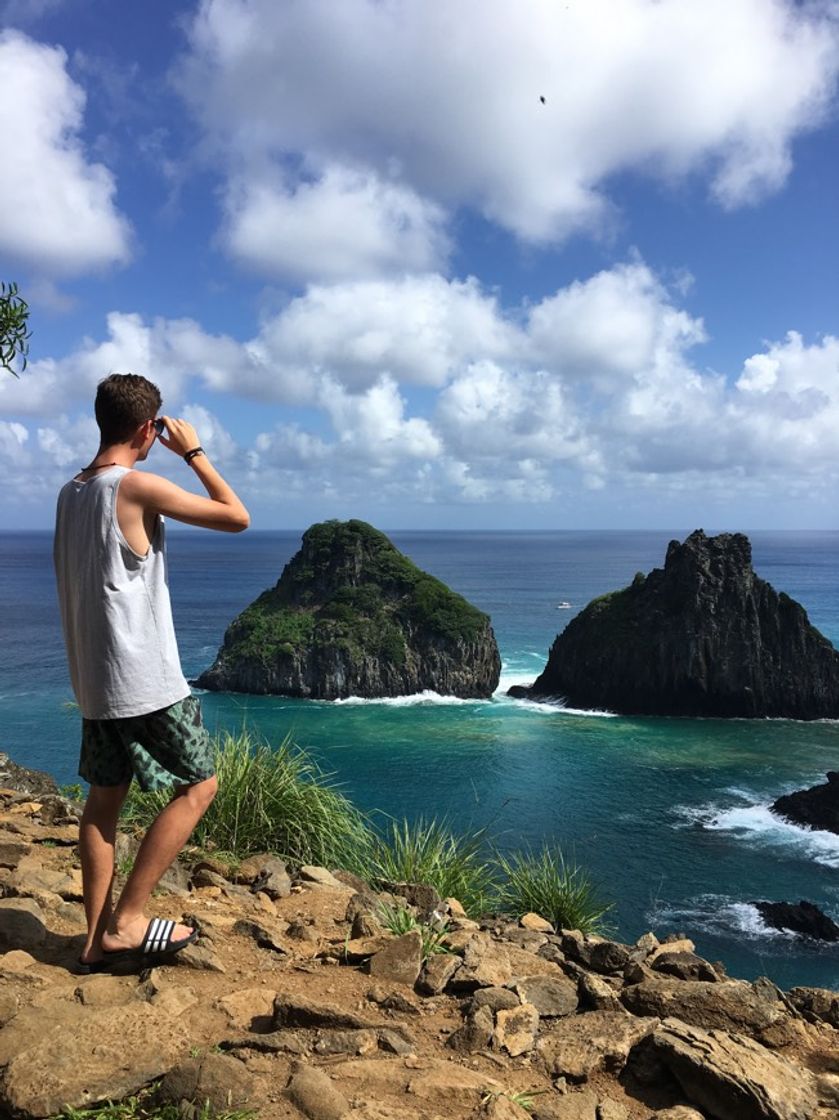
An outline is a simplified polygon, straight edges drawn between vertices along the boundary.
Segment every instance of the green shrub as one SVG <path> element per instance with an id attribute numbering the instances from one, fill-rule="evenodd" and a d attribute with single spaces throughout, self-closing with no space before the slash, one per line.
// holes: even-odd
<path id="1" fill-rule="evenodd" d="M 419 819 L 414 822 L 392 821 L 388 830 L 376 837 L 366 856 L 365 875 L 373 885 L 395 882 L 421 883 L 433 886 L 442 898 L 451 897 L 458 899 L 468 914 L 478 916 L 488 909 L 494 893 L 495 886 L 491 869 L 483 853 L 485 830 L 480 830 L 468 836 L 459 835 L 453 832 L 447 821 Z"/>
<path id="2" fill-rule="evenodd" d="M 435 630 L 451 640 L 473 641 L 484 629 L 488 620 L 486 615 L 434 577 L 420 573 L 407 604 L 408 615 L 414 620 Z"/>
<path id="3" fill-rule="evenodd" d="M 555 928 L 577 929 L 586 934 L 605 932 L 607 927 L 602 920 L 612 907 L 600 900 L 587 872 L 574 863 L 569 863 L 559 849 L 552 849 L 546 845 L 537 854 L 529 849 L 506 856 L 497 853 L 495 859 L 501 882 L 498 897 L 499 909 L 519 917 L 528 912 L 535 912 L 552 923 Z"/>
<path id="4" fill-rule="evenodd" d="M 18 285 L 14 282 L 0 282 L 0 367 L 11 373 L 16 377 L 26 368 L 28 354 L 30 333 L 28 329 L 29 308 L 27 303 L 19 294 Z M 19 370 L 15 367 L 19 364 Z"/>
<path id="5" fill-rule="evenodd" d="M 340 792 L 332 778 L 287 738 L 275 749 L 244 731 L 235 736 L 225 732 L 216 742 L 216 765 L 219 787 L 216 797 L 193 833 L 192 842 L 199 847 L 219 849 L 241 858 L 259 851 L 274 851 L 295 864 L 314 864 L 360 871 L 373 837 L 366 817 Z M 172 796 L 168 790 L 142 794 L 133 784 L 122 815 L 131 823 L 145 828 Z"/>

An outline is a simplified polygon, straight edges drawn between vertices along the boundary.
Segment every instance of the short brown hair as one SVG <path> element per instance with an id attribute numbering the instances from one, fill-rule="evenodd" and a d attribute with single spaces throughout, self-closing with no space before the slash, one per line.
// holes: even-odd
<path id="1" fill-rule="evenodd" d="M 103 444 L 126 442 L 132 437 L 139 426 L 146 421 L 155 417 L 162 403 L 162 398 L 158 387 L 139 374 L 111 374 L 99 383 L 95 400 L 95 415 L 100 431 Z"/>

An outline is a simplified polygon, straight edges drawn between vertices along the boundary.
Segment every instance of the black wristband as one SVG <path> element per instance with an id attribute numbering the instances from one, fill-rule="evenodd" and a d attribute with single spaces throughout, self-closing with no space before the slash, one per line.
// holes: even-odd
<path id="1" fill-rule="evenodd" d="M 196 456 L 205 454 L 203 447 L 199 446 L 186 452 L 183 456 L 185 462 L 189 464 Z"/>

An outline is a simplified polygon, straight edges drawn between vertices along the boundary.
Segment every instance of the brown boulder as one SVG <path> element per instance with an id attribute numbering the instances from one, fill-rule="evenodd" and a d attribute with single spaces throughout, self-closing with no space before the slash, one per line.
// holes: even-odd
<path id="1" fill-rule="evenodd" d="M 822 1021 L 839 1030 L 839 993 L 825 989 L 809 987 L 794 987 L 786 994 L 795 1008 L 811 1023 Z"/>
<path id="2" fill-rule="evenodd" d="M 295 1105 L 311 1120 L 340 1120 L 350 1109 L 349 1101 L 334 1084 L 328 1075 L 321 1070 L 301 1063 L 296 1063 L 287 1090 L 288 1095 Z"/>
<path id="3" fill-rule="evenodd" d="M 555 1077 L 564 1076 L 575 1081 L 584 1081 L 592 1074 L 601 1070 L 617 1073 L 623 1068 L 631 1048 L 654 1030 L 656 1020 L 638 1020 L 621 1012 L 595 1011 L 557 1021 L 537 1043 L 537 1050 L 542 1057 L 549 1074 Z"/>
<path id="4" fill-rule="evenodd" d="M 426 995 L 435 995 L 441 993 L 460 968 L 462 963 L 458 956 L 448 953 L 432 955 L 425 963 L 417 983 L 418 990 Z"/>
<path id="5" fill-rule="evenodd" d="M 419 1102 L 433 1104 L 438 1114 L 451 1115 L 453 1106 L 477 1106 L 488 1092 L 499 1092 L 504 1088 L 498 1081 L 483 1072 L 466 1068 L 454 1061 L 431 1059 L 421 1061 L 409 1058 L 361 1058 L 344 1062 L 333 1068 L 336 1081 L 355 1096 L 361 1094 L 370 1099 L 392 1096 L 408 1097 Z"/>
<path id="6" fill-rule="evenodd" d="M 576 1013 L 578 1005 L 577 985 L 563 976 L 553 976 L 538 975 L 519 978 L 512 985 L 522 1002 L 533 1004 L 541 1017 L 562 1017 Z"/>
<path id="7" fill-rule="evenodd" d="M 772 989 L 739 981 L 713 982 L 698 981 L 690 983 L 660 979 L 644 981 L 624 989 L 620 1000 L 633 1015 L 677 1018 L 686 1023 L 706 1029 L 723 1029 L 752 1035 L 776 1023 L 788 1015 L 787 1008 Z"/>
<path id="8" fill-rule="evenodd" d="M 517 993 L 507 988 L 491 987 L 477 990 L 468 1002 L 467 1008 L 470 1013 L 479 1007 L 486 1006 L 494 1013 L 520 1006 L 522 1002 Z"/>
<path id="9" fill-rule="evenodd" d="M 265 988 L 250 988 L 227 993 L 216 1001 L 216 1005 L 227 1017 L 232 1025 L 242 1030 L 254 1029 L 272 1021 L 275 993 Z"/>
<path id="10" fill-rule="evenodd" d="M 120 1100 L 166 1072 L 184 1047 L 184 1028 L 175 1009 L 169 1003 L 157 1004 L 138 1002 L 125 1007 L 88 1008 L 57 1005 L 46 1018 L 42 1013 L 33 1024 L 23 1012 L 5 1025 L 2 1034 L 7 1063 L 0 1085 L 0 1107 L 20 1117 L 45 1117 L 59 1113 L 66 1107 L 82 1108 L 104 1099 Z M 34 1038 L 28 1027 L 38 1028 Z"/>
<path id="11" fill-rule="evenodd" d="M 608 1120 L 598 1107 L 598 1099 L 595 1093 L 587 1089 L 583 1089 L 560 1094 L 552 1093 L 534 1098 L 534 1120 Z M 622 1120 L 627 1120 L 625 1111 Z"/>
<path id="12" fill-rule="evenodd" d="M 523 929 L 541 932 L 550 934 L 554 933 L 554 928 L 551 923 L 537 914 L 532 912 L 528 912 L 520 918 L 520 924 Z"/>
<path id="13" fill-rule="evenodd" d="M 768 1051 L 748 1038 L 732 1036 L 721 1030 L 706 1031 L 675 1019 L 665 1019 L 645 1043 L 679 1083 L 687 1099 L 700 1110 L 719 1120 L 811 1120 L 817 1108 L 817 1096 L 814 1078 L 808 1071 Z"/>
<path id="14" fill-rule="evenodd" d="M 451 1034 L 446 1041 L 446 1046 L 460 1052 L 469 1053 L 488 1048 L 493 1034 L 494 1026 L 494 1017 L 491 1009 L 486 1006 L 481 1006 L 469 1014 L 465 1023 Z"/>
<path id="15" fill-rule="evenodd" d="M 273 1026 L 278 1029 L 287 1027 L 341 1029 L 365 1029 L 391 1025 L 384 1022 L 370 1020 L 351 1012 L 343 1011 L 333 1006 L 320 1004 L 295 994 L 278 992 L 274 998 L 273 1009 Z"/>
<path id="16" fill-rule="evenodd" d="M 0 868 L 5 868 L 13 870 L 17 867 L 21 860 L 29 854 L 31 850 L 31 845 L 23 841 L 0 840 Z"/>
<path id="17" fill-rule="evenodd" d="M 459 989 L 473 990 L 482 987 L 502 987 L 511 979 L 513 972 L 507 947 L 491 940 L 487 933 L 471 933 L 466 943 L 463 954 L 463 965 L 457 974 L 456 984 Z"/>
<path id="18" fill-rule="evenodd" d="M 665 952 L 656 955 L 651 966 L 654 971 L 686 981 L 701 981 L 716 982 L 719 978 L 713 966 L 694 953 L 685 951 L 675 952 Z"/>
<path id="19" fill-rule="evenodd" d="M 244 1108 L 251 1102 L 254 1095 L 253 1079 L 240 1060 L 225 1054 L 210 1053 L 200 1058 L 187 1060 L 175 1067 L 166 1074 L 159 1088 L 161 1100 L 177 1105 L 183 1102 L 193 1103 L 200 1108 L 208 1104 L 213 1114 L 224 1113 Z"/>
<path id="20" fill-rule="evenodd" d="M 524 1003 L 516 1008 L 499 1011 L 496 1018 L 496 1025 L 493 1039 L 497 1048 L 506 1050 L 512 1057 L 520 1056 L 533 1048 L 539 1026 L 539 1013 L 532 1004 Z"/>
<path id="21" fill-rule="evenodd" d="M 411 930 L 405 934 L 391 941 L 370 959 L 369 968 L 370 975 L 380 980 L 400 983 L 412 988 L 417 981 L 422 965 L 422 936 L 418 930 Z"/>
<path id="22" fill-rule="evenodd" d="M 0 947 L 7 946 L 11 948 L 29 948 L 42 945 L 46 939 L 47 929 L 43 919 L 43 910 L 33 898 L 0 898 Z"/>

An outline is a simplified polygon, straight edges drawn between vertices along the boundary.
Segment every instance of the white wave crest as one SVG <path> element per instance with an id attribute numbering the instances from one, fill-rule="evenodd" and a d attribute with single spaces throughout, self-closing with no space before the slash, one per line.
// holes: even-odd
<path id="1" fill-rule="evenodd" d="M 440 694 L 431 690 L 425 690 L 418 693 L 392 697 L 384 697 L 368 698 L 356 696 L 336 699 L 328 702 L 336 705 L 357 706 L 382 705 L 393 707 L 406 707 L 419 705 L 462 706 L 488 704 L 490 700 L 474 699 L 469 699 Z"/>
<path id="2" fill-rule="evenodd" d="M 675 810 L 679 819 L 675 827 L 697 826 L 710 831 L 729 833 L 738 839 L 746 839 L 751 843 L 794 851 L 823 866 L 839 869 L 839 835 L 823 830 L 812 830 L 796 825 L 773 813 L 768 804 L 752 802 L 733 806 L 710 804 L 702 806 L 680 806 Z"/>
<path id="3" fill-rule="evenodd" d="M 679 905 L 658 905 L 647 915 L 652 925 L 667 926 L 678 926 L 723 937 L 734 937 L 738 939 L 784 942 L 795 941 L 797 935 L 790 931 L 775 929 L 765 923 L 758 910 L 753 904 L 735 900 L 728 896 L 709 894 L 699 896 Z"/>
<path id="4" fill-rule="evenodd" d="M 514 685 L 530 686 L 533 681 L 533 676 L 510 675 L 503 676 L 493 698 L 505 701 L 513 705 L 518 709 L 532 712 L 542 715 L 554 716 L 558 714 L 602 718 L 617 718 L 616 713 L 597 709 L 580 709 L 566 706 L 562 700 L 549 698 L 542 701 L 537 701 L 525 698 L 507 696 L 508 689 Z"/>
<path id="5" fill-rule="evenodd" d="M 535 677 L 533 672 L 526 673 L 520 671 L 506 670 L 506 666 L 503 666 L 498 686 L 494 694 L 496 696 L 504 696 L 511 687 L 516 685 L 521 686 L 528 687 L 533 684 Z"/>

